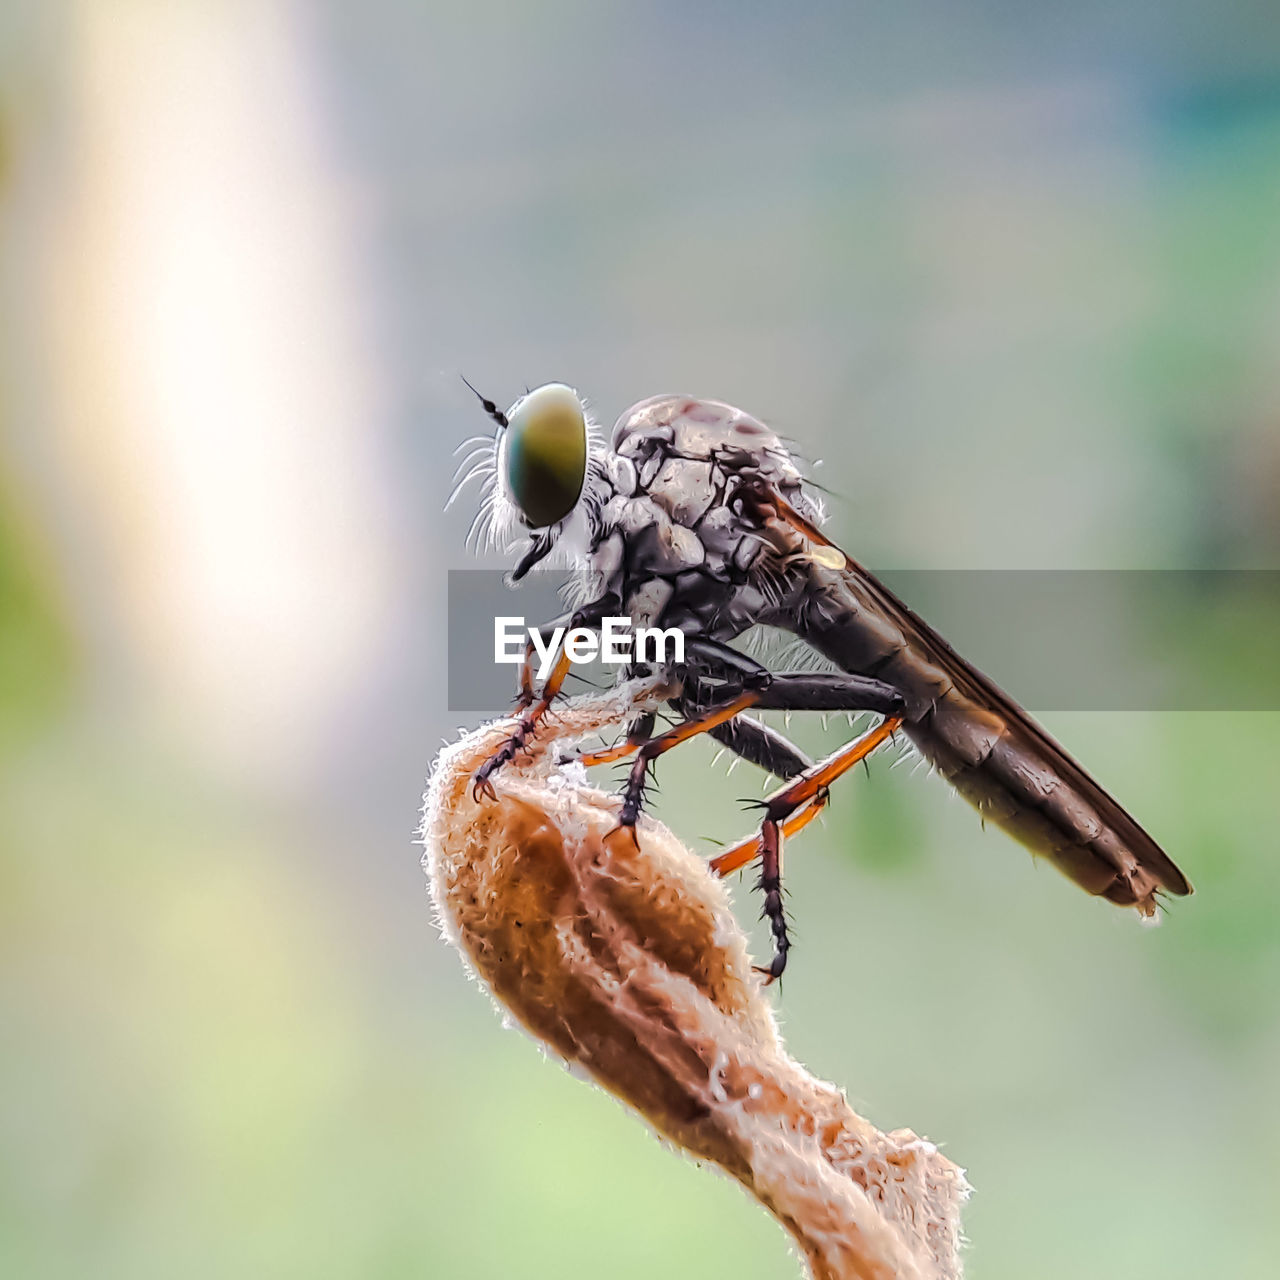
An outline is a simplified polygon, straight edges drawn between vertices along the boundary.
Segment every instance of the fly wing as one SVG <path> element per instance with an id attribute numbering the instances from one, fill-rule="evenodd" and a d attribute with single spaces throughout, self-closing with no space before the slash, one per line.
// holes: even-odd
<path id="1" fill-rule="evenodd" d="M 961 794 L 992 820 L 1091 892 L 1150 914 L 1157 889 L 1179 897 L 1193 891 L 1185 876 L 1140 825 L 1002 689 L 956 652 L 948 642 L 868 570 L 855 562 L 779 499 L 775 509 L 803 536 L 836 553 L 812 556 L 809 568 L 813 589 L 795 629 L 842 668 L 886 680 L 904 692 L 910 713 L 907 731 L 920 750 Z"/>

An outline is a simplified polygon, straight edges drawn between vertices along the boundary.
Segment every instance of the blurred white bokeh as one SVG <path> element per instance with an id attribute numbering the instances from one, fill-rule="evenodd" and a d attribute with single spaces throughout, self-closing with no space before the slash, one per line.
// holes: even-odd
<path id="1" fill-rule="evenodd" d="M 356 220 L 344 215 L 299 10 L 275 4 L 185 5 L 80 5 L 75 16 L 67 188 L 53 194 L 61 216 L 49 225 L 56 402 L 51 426 L 59 473 L 101 581 L 95 594 L 123 628 L 131 675 L 156 707 L 179 708 L 192 739 L 255 768 L 294 769 L 368 663 L 391 604 L 384 446 L 376 374 L 364 327 Z"/>

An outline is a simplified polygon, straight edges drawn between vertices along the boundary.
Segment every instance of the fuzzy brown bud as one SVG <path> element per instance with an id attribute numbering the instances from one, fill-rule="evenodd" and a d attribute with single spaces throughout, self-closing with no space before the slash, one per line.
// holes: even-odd
<path id="1" fill-rule="evenodd" d="M 542 726 L 530 752 L 496 776 L 497 800 L 472 798 L 472 774 L 513 728 L 509 720 L 490 724 L 441 751 L 429 785 L 422 829 L 431 890 L 443 930 L 487 988 L 535 1036 L 634 1108 L 664 1137 L 731 1173 L 776 1217 L 797 1242 L 817 1280 L 958 1278 L 959 1208 L 968 1190 L 960 1169 L 908 1129 L 884 1134 L 852 1110 L 840 1090 L 815 1078 L 787 1054 L 722 883 L 661 824 L 642 818 L 637 843 L 616 829 L 618 802 L 556 767 L 553 757 L 573 740 L 625 722 L 656 691 L 636 686 L 560 704 L 555 719 Z"/>

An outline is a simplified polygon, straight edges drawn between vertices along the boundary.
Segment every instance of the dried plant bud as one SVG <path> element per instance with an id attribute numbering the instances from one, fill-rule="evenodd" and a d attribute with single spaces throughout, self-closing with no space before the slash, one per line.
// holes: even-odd
<path id="1" fill-rule="evenodd" d="M 818 1280 L 958 1277 L 959 1207 L 968 1191 L 961 1169 L 906 1129 L 884 1134 L 852 1111 L 840 1090 L 815 1078 L 786 1054 L 722 884 L 663 825 L 643 819 L 637 844 L 616 829 L 618 803 L 554 766 L 554 757 L 568 742 L 624 722 L 655 695 L 652 684 L 570 701 L 541 731 L 529 754 L 495 777 L 498 800 L 472 800 L 471 775 L 512 729 L 510 720 L 488 725 L 441 752 L 430 782 L 422 825 L 427 867 L 442 928 L 489 990 L 536 1036 L 640 1112 L 658 1132 L 701 1159 L 712 1160 L 737 1178 L 791 1232 Z"/>

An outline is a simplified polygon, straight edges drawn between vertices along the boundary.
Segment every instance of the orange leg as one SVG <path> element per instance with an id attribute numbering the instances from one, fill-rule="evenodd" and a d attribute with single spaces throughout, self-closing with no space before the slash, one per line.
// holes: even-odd
<path id="1" fill-rule="evenodd" d="M 631 769 L 625 791 L 619 827 L 633 829 L 639 816 L 647 770 L 650 761 L 683 742 L 733 718 L 756 704 L 762 696 L 759 690 L 750 690 L 740 694 L 727 703 L 696 714 L 663 734 L 638 745 L 636 759 Z M 617 758 L 629 753 L 624 751 Z"/>
<path id="2" fill-rule="evenodd" d="M 769 921 L 774 943 L 774 956 L 768 968 L 754 966 L 755 971 L 766 976 L 766 985 L 770 985 L 781 976 L 785 968 L 790 945 L 782 896 L 781 874 L 783 838 L 779 823 L 770 816 L 763 821 L 760 834 L 761 870 L 758 886 L 764 893 L 762 917 Z"/>
<path id="3" fill-rule="evenodd" d="M 760 856 L 762 847 L 760 834 L 756 833 L 731 846 L 708 863 L 709 867 L 716 875 L 723 877 L 746 866 Z M 817 793 L 810 802 L 779 824 L 781 835 L 785 838 L 797 834 L 818 817 L 828 802 L 829 792 L 824 789 Z"/>
<path id="4" fill-rule="evenodd" d="M 826 804 L 830 784 L 877 748 L 899 728 L 902 722 L 901 717 L 888 717 L 862 737 L 853 741 L 770 795 L 766 801 L 766 810 L 772 819 L 780 824 L 782 836 L 794 834 L 810 823 Z M 711 869 L 718 875 L 723 876 L 739 869 L 754 860 L 761 853 L 761 838 L 758 833 L 730 847 L 710 862 Z"/>
<path id="5" fill-rule="evenodd" d="M 763 915 L 769 920 L 774 942 L 774 955 L 769 967 L 757 970 L 765 974 L 768 983 L 775 981 L 784 971 L 790 946 L 781 891 L 782 846 L 785 836 L 801 829 L 813 819 L 826 803 L 831 783 L 887 739 L 902 723 L 901 717 L 890 716 L 861 738 L 847 745 L 776 791 L 765 803 L 765 816 L 758 836 L 733 847 L 711 862 L 711 868 L 720 876 L 745 864 L 759 854 L 761 862 L 760 887 L 765 895 Z"/>
<path id="6" fill-rule="evenodd" d="M 528 709 L 533 703 L 535 699 L 534 672 L 533 662 L 535 650 L 532 640 L 526 642 L 524 659 L 521 666 L 519 676 L 519 687 L 516 702 L 517 707 L 522 711 Z"/>
<path id="7" fill-rule="evenodd" d="M 582 764 L 586 767 L 614 763 L 627 757 L 637 750 L 643 744 L 626 739 L 614 746 L 580 754 L 576 756 L 571 756 L 570 759 Z"/>
<path id="8" fill-rule="evenodd" d="M 474 776 L 472 791 L 474 799 L 478 801 L 483 795 L 496 800 L 496 793 L 490 780 L 497 771 L 508 763 L 524 748 L 535 734 L 538 723 L 544 718 L 554 701 L 572 664 L 566 653 L 561 649 L 552 672 L 544 684 L 541 696 L 524 711 L 515 730 L 497 751 L 487 759 Z"/>
<path id="9" fill-rule="evenodd" d="M 751 699 L 743 703 L 740 697 L 733 703 L 698 714 L 657 738 L 651 739 L 629 737 L 613 746 L 579 754 L 570 758 L 586 767 L 615 763 L 641 750 L 650 743 L 666 743 L 654 755 L 659 754 L 701 732 L 705 732 L 728 720 L 754 704 L 756 695 L 742 695 Z"/>

